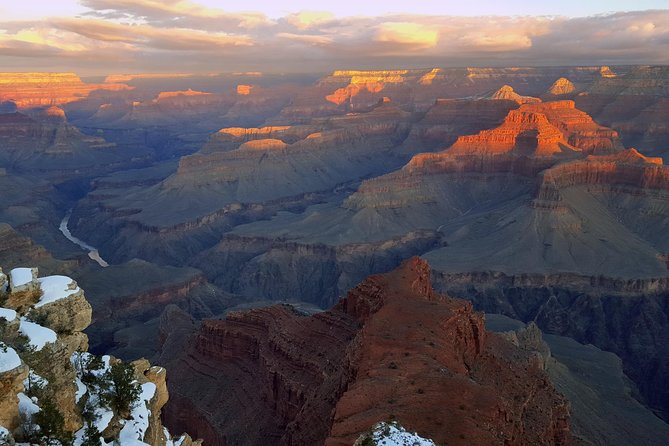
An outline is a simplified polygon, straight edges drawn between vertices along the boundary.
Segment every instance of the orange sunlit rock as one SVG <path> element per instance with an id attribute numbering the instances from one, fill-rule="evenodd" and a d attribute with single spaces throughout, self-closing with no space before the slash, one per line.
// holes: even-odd
<path id="1" fill-rule="evenodd" d="M 575 91 L 575 87 L 573 83 L 567 78 L 561 77 L 555 81 L 549 89 L 548 93 L 552 95 L 562 95 L 571 93 Z"/>
<path id="2" fill-rule="evenodd" d="M 508 85 L 504 85 L 491 96 L 491 99 L 500 100 L 510 100 L 518 103 L 519 104 L 538 102 L 541 102 L 541 100 L 537 98 L 528 96 L 523 96 L 515 92 L 513 88 Z"/>
<path id="3" fill-rule="evenodd" d="M 238 95 L 249 95 L 254 87 L 251 85 L 240 84 L 238 85 L 237 86 L 236 91 Z"/>
<path id="4" fill-rule="evenodd" d="M 7 101 L 12 101 L 20 108 L 41 107 L 55 105 L 61 105 L 80 100 L 88 96 L 93 90 L 105 90 L 118 91 L 131 89 L 128 85 L 117 83 L 91 84 L 85 83 L 75 73 L 0 73 L 0 102 Z"/>
<path id="5" fill-rule="evenodd" d="M 201 96 L 212 95 L 212 93 L 197 91 L 193 90 L 189 88 L 188 90 L 179 91 L 175 91 L 161 92 L 158 95 L 155 100 L 156 102 L 170 98 L 185 96 Z"/>
<path id="6" fill-rule="evenodd" d="M 387 84 L 399 84 L 405 81 L 404 75 L 408 74 L 408 70 L 366 71 L 358 71 L 353 70 L 349 71 L 335 71 L 332 76 L 336 77 L 350 78 L 349 85 L 338 89 L 324 98 L 328 101 L 340 105 L 350 100 L 364 91 L 371 93 L 378 93 L 384 90 Z"/>

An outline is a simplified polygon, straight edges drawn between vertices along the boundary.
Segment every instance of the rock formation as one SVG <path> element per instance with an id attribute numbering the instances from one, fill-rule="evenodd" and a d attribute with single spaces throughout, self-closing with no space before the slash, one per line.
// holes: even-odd
<path id="1" fill-rule="evenodd" d="M 616 132 L 598 125 L 585 113 L 575 108 L 574 101 L 558 101 L 543 103 L 529 103 L 509 112 L 501 127 L 481 132 L 477 135 L 459 137 L 448 153 L 457 154 L 475 153 L 480 154 L 498 154 L 512 152 L 533 156 L 547 156 L 574 151 L 609 151 L 619 148 L 618 136 Z"/>
<path id="2" fill-rule="evenodd" d="M 122 91 L 131 88 L 124 84 L 118 83 L 90 84 L 84 83 L 75 73 L 0 73 L 0 102 L 9 100 L 14 102 L 19 108 L 24 108 L 61 105 L 80 100 L 96 90 Z"/>
<path id="3" fill-rule="evenodd" d="M 130 439 L 152 446 L 164 446 L 172 440 L 160 421 L 161 410 L 168 399 L 164 369 L 152 366 L 145 360 L 134 362 L 134 377 L 138 391 L 138 401 L 132 402 L 130 418 L 102 403 L 97 380 L 104 379 L 106 371 L 120 361 L 108 356 L 102 358 L 99 367 L 91 367 L 93 356 L 87 353 L 88 339 L 82 331 L 90 324 L 92 311 L 82 291 L 71 278 L 63 276 L 50 276 L 38 278 L 36 268 L 13 268 L 7 276 L 0 271 L 1 300 L 0 318 L 0 434 L 6 436 L 0 440 L 13 444 L 14 438 L 27 444 L 37 443 L 42 434 L 53 440 L 73 434 L 80 442 L 85 430 L 84 421 L 96 425 L 100 435 L 108 441 L 118 438 L 123 443 Z M 62 420 L 62 427 L 40 427 L 36 414 L 56 410 Z M 186 435 L 179 441 L 192 441 Z"/>
<path id="4" fill-rule="evenodd" d="M 490 99 L 497 100 L 508 100 L 513 101 L 519 104 L 530 103 L 534 103 L 541 102 L 540 98 L 536 98 L 528 96 L 524 96 L 520 95 L 514 91 L 513 87 L 508 85 L 504 85 L 498 90 L 490 96 Z"/>
<path id="5" fill-rule="evenodd" d="M 574 92 L 576 88 L 572 82 L 568 78 L 561 77 L 554 82 L 549 89 L 548 92 L 551 95 L 557 96 L 570 94 Z"/>
<path id="6" fill-rule="evenodd" d="M 213 444 L 239 444 L 350 445 L 378 421 L 394 419 L 408 429 L 442 444 L 569 444 L 568 404 L 554 389 L 536 356 L 518 349 L 501 337 L 484 331 L 482 315 L 475 313 L 469 303 L 436 294 L 430 286 L 430 270 L 426 263 L 414 257 L 390 274 L 370 277 L 353 290 L 330 311 L 306 317 L 286 305 L 231 314 L 223 321 L 205 321 L 193 338 L 166 339 L 163 360 L 168 360 L 172 376 L 191 376 L 193 386 L 176 379 L 168 384 L 178 396 L 165 406 L 167 425 L 178 428 L 187 427 Z M 217 390 L 202 393 L 203 387 Z"/>

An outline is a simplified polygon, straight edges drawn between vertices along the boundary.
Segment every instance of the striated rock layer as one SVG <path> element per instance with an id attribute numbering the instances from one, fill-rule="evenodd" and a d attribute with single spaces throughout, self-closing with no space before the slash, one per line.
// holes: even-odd
<path id="1" fill-rule="evenodd" d="M 121 91 L 131 89 L 127 85 L 119 83 L 89 84 L 85 83 L 75 73 L 0 73 L 0 102 L 9 100 L 15 102 L 19 108 L 25 108 L 60 105 L 81 100 L 95 90 Z"/>
<path id="2" fill-rule="evenodd" d="M 569 445 L 568 404 L 553 388 L 537 355 L 520 349 L 502 337 L 485 331 L 483 315 L 473 311 L 470 303 L 436 294 L 430 286 L 430 266 L 414 257 L 392 273 L 370 277 L 355 288 L 331 310 L 311 316 L 302 315 L 285 305 L 231 314 L 223 321 L 205 321 L 197 332 L 186 337 L 190 324 L 182 319 L 178 329 L 176 314 L 169 319 L 176 336 L 166 336 L 162 361 L 168 363 L 173 380 L 169 382 L 172 401 L 164 408 L 168 426 L 187 429 L 205 438 L 205 443 L 221 445 L 285 444 L 296 445 L 352 445 L 360 435 L 381 420 L 395 419 L 409 430 L 440 444 Z"/>

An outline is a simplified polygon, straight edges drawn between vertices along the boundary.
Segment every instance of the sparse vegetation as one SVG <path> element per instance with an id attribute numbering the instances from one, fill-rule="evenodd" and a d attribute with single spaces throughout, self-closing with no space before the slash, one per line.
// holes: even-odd
<path id="1" fill-rule="evenodd" d="M 100 390 L 100 398 L 102 403 L 123 418 L 127 418 L 138 399 L 141 391 L 139 384 L 134 380 L 134 369 L 130 364 L 122 363 L 113 364 L 103 376 L 103 384 Z"/>
<path id="2" fill-rule="evenodd" d="M 95 424 L 89 422 L 86 426 L 84 433 L 84 437 L 81 446 L 100 446 L 101 434 L 95 425 Z"/>
<path id="3" fill-rule="evenodd" d="M 32 435 L 37 438 L 32 438 L 30 442 L 35 442 L 44 446 L 71 446 L 73 439 L 71 433 L 65 431 L 64 426 L 64 417 L 52 400 L 45 398 L 40 401 L 41 406 L 40 411 L 33 415 L 33 423 L 39 427 L 39 429 L 34 430 Z"/>

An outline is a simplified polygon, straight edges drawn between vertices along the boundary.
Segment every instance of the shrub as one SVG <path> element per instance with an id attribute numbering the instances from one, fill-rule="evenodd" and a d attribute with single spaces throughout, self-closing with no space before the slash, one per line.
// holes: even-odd
<path id="1" fill-rule="evenodd" d="M 60 443 L 63 446 L 68 446 L 72 444 L 72 434 L 64 430 L 64 418 L 54 403 L 49 399 L 44 399 L 40 402 L 41 406 L 40 411 L 33 416 L 33 420 L 34 424 L 38 425 L 40 429 L 35 434 L 38 438 L 40 444 L 53 445 Z"/>
<path id="2" fill-rule="evenodd" d="M 134 378 L 134 369 L 131 365 L 124 363 L 118 363 L 111 366 L 109 370 L 104 374 L 103 379 L 107 385 L 106 388 L 101 389 L 100 396 L 102 402 L 122 418 L 127 418 L 138 399 L 141 389 L 139 385 Z"/>
<path id="3" fill-rule="evenodd" d="M 84 437 L 81 446 L 100 446 L 100 439 L 101 435 L 99 431 L 95 425 L 89 422 L 86 427 L 84 433 Z"/>

